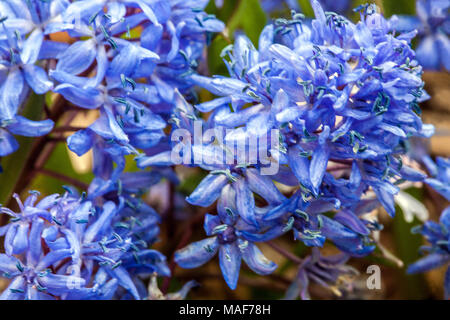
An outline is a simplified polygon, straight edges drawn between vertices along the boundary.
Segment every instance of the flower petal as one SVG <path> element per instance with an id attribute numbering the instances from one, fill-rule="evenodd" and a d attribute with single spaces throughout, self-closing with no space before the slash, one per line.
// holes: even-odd
<path id="1" fill-rule="evenodd" d="M 244 179 L 239 179 L 233 183 L 233 187 L 236 192 L 236 206 L 238 213 L 244 221 L 252 225 L 257 225 L 255 214 L 255 201 L 252 193 L 249 186 L 248 182 Z"/>
<path id="2" fill-rule="evenodd" d="M 242 256 L 247 265 L 256 273 L 262 275 L 266 275 L 271 273 L 278 267 L 275 263 L 267 259 L 262 253 L 257 246 L 252 243 L 248 243 L 248 245 L 243 248 L 241 247 Z"/>
<path id="3" fill-rule="evenodd" d="M 175 252 L 175 262 L 183 268 L 187 268 L 187 269 L 199 267 L 209 261 L 216 254 L 219 247 L 219 243 L 217 237 L 211 237 L 203 240 L 192 243 L 186 247 Z"/>
<path id="4" fill-rule="evenodd" d="M 14 134 L 23 136 L 32 137 L 36 137 L 45 135 L 49 133 L 53 129 L 54 123 L 52 120 L 48 119 L 40 121 L 36 121 L 30 120 L 21 116 L 15 116 L 16 122 L 11 124 L 7 127 L 10 132 Z"/>
<path id="5" fill-rule="evenodd" d="M 36 65 L 28 64 L 23 67 L 25 79 L 32 89 L 33 89 L 35 93 L 39 94 L 43 94 L 52 89 L 53 87 L 53 82 L 49 80 L 46 72 L 40 67 Z"/>
<path id="6" fill-rule="evenodd" d="M 225 281 L 232 290 L 236 288 L 239 275 L 240 268 L 241 262 L 241 253 L 239 248 L 236 242 L 229 243 L 222 245 L 219 249 L 219 253 L 220 267 Z"/>
<path id="7" fill-rule="evenodd" d="M 225 175 L 221 174 L 208 174 L 200 183 L 189 197 L 185 199 L 191 204 L 206 207 L 212 204 L 220 195 L 222 190 L 228 183 L 228 179 Z"/>
<path id="8" fill-rule="evenodd" d="M 17 141 L 9 132 L 5 130 L 0 128 L 0 157 L 2 157 L 12 153 L 16 151 L 19 147 L 19 145 Z"/>
<path id="9" fill-rule="evenodd" d="M 0 112 L 1 118 L 6 120 L 13 119 L 18 109 L 21 95 L 24 87 L 24 81 L 21 70 L 17 68 L 13 68 L 9 73 L 6 79 L 1 88 L 0 103 Z"/>
<path id="10" fill-rule="evenodd" d="M 87 152 L 92 148 L 93 144 L 93 138 L 90 130 L 87 130 L 83 129 L 85 130 L 80 130 L 68 137 L 67 142 L 68 148 L 79 156 L 81 156 Z"/>
<path id="11" fill-rule="evenodd" d="M 23 64 L 26 65 L 30 64 L 34 64 L 38 58 L 41 47 L 44 39 L 44 35 L 41 28 L 35 28 L 33 32 L 28 36 L 23 45 L 22 51 L 20 55 Z"/>
<path id="12" fill-rule="evenodd" d="M 407 273 L 412 274 L 425 272 L 430 270 L 441 266 L 449 262 L 450 260 L 450 256 L 448 255 L 440 254 L 436 253 L 432 253 L 414 263 L 408 267 L 407 272 Z"/>
<path id="13" fill-rule="evenodd" d="M 64 71 L 68 73 L 76 75 L 88 69 L 93 62 L 96 56 L 96 42 L 92 39 L 84 41 L 78 41 L 73 44 L 63 52 L 58 55 L 58 62 L 56 66 L 56 70 L 60 71 Z"/>

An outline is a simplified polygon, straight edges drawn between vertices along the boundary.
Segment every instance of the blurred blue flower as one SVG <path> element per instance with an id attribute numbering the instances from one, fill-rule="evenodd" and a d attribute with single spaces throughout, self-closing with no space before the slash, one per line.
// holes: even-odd
<path id="1" fill-rule="evenodd" d="M 431 177 L 426 179 L 425 182 L 429 185 L 435 190 L 447 199 L 447 201 L 450 201 L 450 159 L 446 158 L 438 157 L 436 159 L 436 163 L 433 162 L 429 156 L 425 156 L 424 161 L 425 165 L 426 165 Z"/>
<path id="2" fill-rule="evenodd" d="M 323 287 L 328 288 L 335 293 L 342 294 L 337 286 L 337 282 L 346 278 L 349 278 L 345 281 L 350 281 L 350 277 L 358 274 L 358 271 L 352 267 L 346 264 L 350 256 L 343 254 L 339 254 L 331 256 L 323 256 L 317 248 L 312 250 L 312 254 L 306 257 L 299 266 L 296 278 L 286 292 L 285 299 L 293 300 L 299 297 L 304 300 L 310 300 L 309 289 L 310 282 L 313 282 Z"/>
<path id="3" fill-rule="evenodd" d="M 422 252 L 428 252 L 429 254 L 409 266 L 407 272 L 411 274 L 425 272 L 442 266 L 449 265 L 450 261 L 450 207 L 447 207 L 441 214 L 439 223 L 432 221 L 428 221 L 422 226 L 413 229 L 414 233 L 421 233 L 430 244 L 429 246 L 423 246 L 420 248 Z M 445 299 L 449 299 L 450 295 L 450 268 L 448 266 L 444 280 L 444 295 Z"/>
<path id="4" fill-rule="evenodd" d="M 450 64 L 449 60 L 450 50 L 450 42 L 448 37 L 450 33 L 450 16 L 449 14 L 450 2 L 446 0 L 416 0 L 416 8 L 417 16 L 404 16 L 406 15 L 393 16 L 390 20 L 392 29 L 402 31 L 411 31 L 415 29 L 419 31 L 420 40 L 416 50 L 418 60 L 425 70 L 438 70 L 443 67 L 450 72 Z"/>

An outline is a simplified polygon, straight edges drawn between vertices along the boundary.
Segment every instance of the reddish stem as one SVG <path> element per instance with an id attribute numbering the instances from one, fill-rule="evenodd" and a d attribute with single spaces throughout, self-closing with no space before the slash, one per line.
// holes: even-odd
<path id="1" fill-rule="evenodd" d="M 301 264 L 302 263 L 302 259 L 301 259 L 292 253 L 288 251 L 282 247 L 275 243 L 271 241 L 269 241 L 265 243 L 268 245 L 276 251 L 278 252 L 290 260 L 297 264 Z"/>

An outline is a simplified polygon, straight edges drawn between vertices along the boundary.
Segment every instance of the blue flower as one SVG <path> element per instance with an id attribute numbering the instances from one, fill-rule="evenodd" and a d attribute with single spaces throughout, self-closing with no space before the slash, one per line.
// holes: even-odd
<path id="1" fill-rule="evenodd" d="M 448 207 L 442 212 L 439 223 L 432 221 L 427 221 L 424 225 L 414 229 L 414 231 L 423 235 L 430 245 L 421 247 L 421 252 L 429 252 L 429 254 L 409 266 L 407 272 L 411 274 L 425 272 L 438 267 L 449 265 L 450 261 L 450 207 Z M 444 291 L 445 299 L 448 299 L 450 295 L 450 266 L 446 272 L 444 283 Z"/>
<path id="2" fill-rule="evenodd" d="M 1 300 L 18 300 L 22 299 L 33 300 L 43 300 L 52 299 L 68 292 L 78 286 L 84 286 L 85 280 L 77 276 L 51 271 L 65 259 L 70 257 L 73 253 L 73 249 L 66 249 L 52 250 L 45 254 L 41 244 L 41 237 L 45 224 L 42 219 L 38 218 L 31 223 L 30 228 L 25 236 L 29 237 L 29 244 L 24 255 L 25 260 L 21 260 L 13 256 L 6 254 L 0 254 L 0 270 L 4 273 L 1 275 L 12 280 L 9 285 L 0 296 Z"/>
<path id="3" fill-rule="evenodd" d="M 30 195 L 23 203 L 17 194 L 12 195 L 17 201 L 20 211 L 18 214 L 8 208 L 0 207 L 0 213 L 10 215 L 10 223 L 0 228 L 0 236 L 5 236 L 4 245 L 5 250 L 8 255 L 16 254 L 20 254 L 26 251 L 29 247 L 29 230 L 35 220 L 45 219 L 50 222 L 52 219 L 49 209 L 54 206 L 58 199 L 59 195 L 55 194 L 46 197 L 37 203 L 36 202 L 40 192 L 34 191 L 30 191 Z"/>
<path id="4" fill-rule="evenodd" d="M 422 124 L 419 114 L 418 103 L 427 97 L 420 76 L 422 71 L 408 42 L 415 34 L 404 34 L 396 37 L 388 32 L 388 22 L 371 6 L 361 6 L 361 21 L 355 24 L 343 17 L 333 13 L 325 13 L 317 1 L 312 2 L 316 17 L 310 24 L 304 23 L 302 16 L 294 14 L 291 21 L 280 19 L 265 28 L 261 34 L 258 51 L 246 36 L 238 36 L 234 45 L 225 49 L 221 56 L 230 56 L 226 62 L 231 78 L 221 77 L 208 78 L 197 75 L 191 77 L 195 83 L 222 97 L 196 106 L 202 112 L 213 111 L 210 122 L 230 128 L 245 126 L 234 130 L 248 135 L 266 133 L 275 128 L 281 131 L 280 166 L 287 159 L 289 166 L 301 185 L 313 195 L 319 196 L 329 162 L 358 161 L 356 169 L 361 177 L 360 191 L 373 188 L 382 204 L 390 214 L 394 215 L 393 196 L 398 190 L 389 179 L 393 177 L 423 181 L 424 176 L 402 165 L 397 153 L 405 153 L 405 141 L 411 136 L 430 136 L 433 132 L 432 126 Z"/>
<path id="5" fill-rule="evenodd" d="M 193 86 L 188 76 L 195 71 L 208 37 L 208 33 L 221 31 L 224 25 L 213 16 L 208 15 L 201 10 L 207 3 L 170 1 L 118 1 L 113 4 L 103 1 L 79 1 L 71 3 L 62 17 L 62 22 L 52 24 L 53 30 L 67 30 L 71 36 L 80 39 L 58 55 L 58 62 L 55 69 L 50 71 L 50 76 L 60 83 L 54 90 L 76 105 L 88 109 L 100 109 L 100 118 L 86 129 L 78 131 L 68 139 L 68 147 L 77 154 L 82 155 L 93 147 L 97 164 L 104 161 L 100 159 L 112 159 L 120 168 L 124 162 L 123 156 L 130 154 L 139 154 L 138 149 L 149 149 L 157 145 L 165 136 L 163 130 L 167 124 L 163 119 L 173 110 L 177 88 L 185 94 Z M 94 66 L 96 61 L 95 74 L 91 77 L 85 77 L 84 73 Z M 130 31 L 135 28 L 143 28 L 138 37 L 132 36 Z M 143 12 L 131 13 L 126 8 L 140 8 Z M 146 78 L 145 84 L 139 80 Z M 101 10 L 106 7 L 106 14 Z"/>
<path id="6" fill-rule="evenodd" d="M 44 30 L 47 22 L 62 10 L 67 1 L 53 1 L 53 3 L 37 1 L 19 1 L 13 6 L 5 1 L 0 4 L 1 11 L 4 16 L 0 17 L 1 22 L 2 36 L 0 36 L 0 64 L 3 68 L 0 73 L 0 156 L 5 156 L 17 150 L 19 146 L 12 134 L 32 137 L 45 135 L 50 132 L 53 127 L 53 121 L 48 119 L 43 121 L 31 121 L 19 115 L 19 107 L 29 94 L 29 87 L 37 94 L 43 94 L 53 88 L 53 83 L 49 80 L 46 72 L 38 62 L 42 59 L 54 58 L 58 52 L 66 47 L 66 45 L 44 40 Z"/>
<path id="7" fill-rule="evenodd" d="M 450 202 L 450 159 L 446 158 L 438 157 L 436 159 L 436 163 L 434 163 L 427 155 L 423 160 L 428 169 L 430 173 L 431 177 L 426 179 L 425 182 L 443 196 Z"/>
<path id="8" fill-rule="evenodd" d="M 0 114 L 0 157 L 5 156 L 14 152 L 19 148 L 19 144 L 13 135 L 25 136 L 30 137 L 35 137 L 42 136 L 47 134 L 53 129 L 54 123 L 52 120 L 48 119 L 40 121 L 33 121 L 19 115 L 13 115 L 13 118 L 7 119 L 2 119 Z"/>
<path id="9" fill-rule="evenodd" d="M 184 75 L 193 71 L 196 67 L 207 39 L 207 33 L 221 31 L 224 27 L 223 23 L 199 10 L 205 7 L 207 2 L 189 1 L 185 2 L 173 1 L 118 1 L 112 4 L 102 1 L 79 1 L 71 4 L 62 19 L 67 23 L 72 23 L 76 16 L 81 16 L 82 28 L 72 30 L 76 36 L 89 35 L 92 39 L 85 41 L 78 41 L 60 55 L 56 71 L 64 71 L 73 74 L 78 74 L 89 67 L 96 58 L 99 66 L 97 70 L 107 70 L 101 65 L 106 63 L 105 59 L 98 59 L 104 45 L 99 46 L 100 42 L 119 49 L 112 62 L 110 68 L 106 73 L 107 78 L 114 77 L 117 81 L 119 77 L 136 78 L 146 77 L 149 83 L 146 87 L 155 92 L 158 98 L 154 97 L 151 103 L 163 105 L 167 108 L 172 102 L 175 87 L 184 91 L 191 86 Z M 125 34 L 125 39 L 131 38 L 130 30 L 138 26 L 143 27 L 137 45 L 115 36 Z M 130 15 L 125 15 L 127 7 L 132 8 L 140 8 L 143 12 Z M 106 4 L 108 14 L 100 14 L 101 10 Z M 94 31 L 87 28 L 94 21 Z M 102 73 L 98 78 L 96 84 L 104 76 Z M 155 66 L 155 58 L 159 59 Z"/>
<path id="10" fill-rule="evenodd" d="M 268 260 L 251 240 L 247 240 L 252 231 L 252 227 L 236 215 L 235 208 L 239 203 L 233 199 L 239 191 L 234 192 L 229 185 L 222 190 L 223 196 L 219 202 L 218 209 L 219 215 L 215 216 L 208 214 L 205 217 L 204 229 L 209 238 L 193 243 L 175 253 L 175 260 L 182 268 L 197 268 L 210 260 L 219 252 L 220 265 L 225 281 L 231 289 L 236 289 L 242 258 L 254 272 L 263 275 L 270 274 L 277 268 L 276 264 Z"/>
<path id="11" fill-rule="evenodd" d="M 258 50 L 245 35 L 239 35 L 234 44 L 221 52 L 231 77 L 218 76 L 210 78 L 195 74 L 190 77 L 193 82 L 220 97 L 194 106 L 200 112 L 211 112 L 207 121 L 199 121 L 194 109 L 181 98 L 171 120 L 174 129 L 181 128 L 192 134 L 199 122 L 202 129 L 215 128 L 217 137 L 224 130 L 224 142 L 236 142 L 238 153 L 226 164 L 220 155 L 226 154 L 223 141 L 209 142 L 183 141 L 188 150 L 187 160 L 210 172 L 187 199 L 190 204 L 207 207 L 217 201 L 218 212 L 223 202 L 234 203 L 234 212 L 246 227 L 241 230 L 228 220 L 221 228 L 235 236 L 251 242 L 267 241 L 292 230 L 295 238 L 310 246 L 321 247 L 328 238 L 340 250 L 351 256 L 364 256 L 375 250 L 375 244 L 370 238 L 371 231 L 380 230 L 380 224 L 360 218 L 381 204 L 392 217 L 395 213 L 394 196 L 399 190 L 397 184 L 404 180 L 423 181 L 426 175 L 404 165 L 401 156 L 407 152 L 407 142 L 410 136 L 431 136 L 433 127 L 422 124 L 417 104 L 427 98 L 420 76 L 422 72 L 409 43 L 414 33 L 402 34 L 396 37 L 389 31 L 389 23 L 370 5 L 360 6 L 361 21 L 356 24 L 334 13 L 324 12 L 318 1 L 312 1 L 316 17 L 310 23 L 294 12 L 292 20 L 278 19 L 261 32 Z M 179 254 L 177 259 L 181 267 L 193 268 L 210 260 L 221 247 L 219 235 L 193 244 Z M 269 145 L 269 160 L 278 164 L 279 171 L 265 176 L 260 172 L 264 167 L 263 158 L 253 164 L 247 159 L 261 150 L 251 148 L 250 138 L 267 136 L 273 128 L 279 131 L 279 145 Z M 173 165 L 170 150 L 138 158 L 138 167 Z M 240 252 L 235 250 L 230 270 L 220 256 L 222 270 L 226 281 L 232 288 L 237 278 Z M 290 186 L 296 191 L 288 198 L 281 193 L 275 182 Z M 363 201 L 361 197 L 371 189 L 378 199 Z M 256 194 L 264 199 L 264 205 L 259 207 L 254 199 Z M 219 221 L 212 225 L 219 226 L 224 217 L 216 218 L 207 221 Z"/>
<path id="12" fill-rule="evenodd" d="M 198 283 L 195 281 L 190 281 L 183 285 L 183 287 L 178 291 L 173 293 L 169 293 L 165 295 L 159 290 L 157 282 L 157 278 L 154 273 L 151 278 L 150 282 L 148 286 L 148 290 L 149 296 L 148 294 L 147 300 L 180 300 L 184 299 L 190 290 L 194 287 L 198 286 Z"/>
<path id="13" fill-rule="evenodd" d="M 158 175 L 152 172 L 147 179 L 141 179 L 141 186 L 128 184 L 136 174 L 129 177 L 125 174 L 120 181 L 105 189 L 100 177 L 91 186 L 92 196 L 84 194 L 80 197 L 70 188 L 62 197 L 56 194 L 44 198 L 36 204 L 39 193 L 33 191 L 23 204 L 16 196 L 21 212 L 17 214 L 7 208 L 1 208 L 1 212 L 12 216 L 11 222 L 0 229 L 0 235 L 5 237 L 5 254 L 0 255 L 0 269 L 8 277 L 13 279 L 2 297 L 22 299 L 40 299 L 56 297 L 63 299 L 108 299 L 120 295 L 119 288 L 123 288 L 130 297 L 137 299 L 146 297 L 148 293 L 139 291 L 137 275 L 156 274 L 163 276 L 170 276 L 165 256 L 155 250 L 148 248 L 156 241 L 159 231 L 159 216 L 153 209 L 136 198 L 136 189 L 140 189 L 158 181 Z M 21 263 L 12 255 L 21 255 L 26 257 L 28 263 Z M 45 243 L 47 255 L 43 255 L 41 243 Z"/>
<path id="14" fill-rule="evenodd" d="M 450 63 L 448 58 L 450 51 L 450 43 L 448 37 L 450 30 L 450 17 L 448 13 L 450 5 L 448 1 L 416 0 L 416 6 L 417 16 L 393 16 L 390 21 L 393 29 L 401 31 L 410 31 L 416 29 L 419 31 L 420 41 L 416 50 L 418 60 L 425 70 L 438 70 L 442 67 L 449 71 L 450 69 Z"/>
<path id="15" fill-rule="evenodd" d="M 375 248 L 369 237 L 370 231 L 374 229 L 368 221 L 362 220 L 358 217 L 363 213 L 366 213 L 365 208 L 361 209 L 353 209 L 341 208 L 341 204 L 338 199 L 330 197 L 323 197 L 316 199 L 305 199 L 301 192 L 297 191 L 291 198 L 280 205 L 270 210 L 265 214 L 264 219 L 270 221 L 277 221 L 278 224 L 284 225 L 283 232 L 285 232 L 292 229 L 295 240 L 301 240 L 305 245 L 315 247 L 322 247 L 327 238 L 331 241 L 341 250 L 352 256 L 364 256 L 372 252 Z M 331 219 L 324 215 L 324 214 L 335 210 L 340 209 Z"/>
<path id="16" fill-rule="evenodd" d="M 425 272 L 443 265 L 448 265 L 450 261 L 450 207 L 447 207 L 441 214 L 439 223 L 432 221 L 428 221 L 422 226 L 414 228 L 412 232 L 422 234 L 426 240 L 431 244 L 420 248 L 422 252 L 427 251 L 429 254 L 408 267 L 408 273 L 416 273 Z M 436 163 L 427 155 L 423 155 L 422 160 L 430 174 L 431 178 L 427 178 L 425 182 L 443 196 L 450 202 L 450 163 L 449 159 L 438 157 L 436 159 Z M 450 269 L 448 267 L 444 283 L 445 299 L 448 299 L 450 295 Z"/>
<path id="17" fill-rule="evenodd" d="M 104 203 L 100 214 L 90 201 L 81 203 L 64 217 L 56 216 L 54 220 L 66 227 L 56 226 L 47 229 L 43 237 L 50 248 L 72 248 L 74 251 L 71 257 L 72 261 L 64 267 L 71 270 L 81 270 L 83 277 L 90 279 L 96 265 L 112 279 L 116 279 L 119 286 L 127 290 L 134 299 L 141 299 L 140 294 L 134 283 L 134 274 L 156 272 L 167 277 L 170 273 L 163 255 L 155 250 L 147 249 L 148 243 L 144 240 L 153 241 L 151 237 L 155 237 L 159 230 L 151 231 L 159 219 L 156 213 L 149 207 L 140 208 L 128 202 L 125 204 L 123 198 L 119 198 L 120 204 L 116 205 L 111 201 Z M 85 295 L 90 296 L 93 290 L 97 290 L 95 286 L 80 292 L 74 292 L 70 294 L 80 300 Z M 131 208 L 135 214 L 130 217 L 121 215 L 126 206 Z M 149 232 L 144 237 L 140 237 L 144 229 Z M 92 215 L 98 216 L 92 219 Z M 83 265 L 87 269 L 82 269 Z"/>
<path id="18" fill-rule="evenodd" d="M 6 25 L 9 18 L 5 18 L 6 20 L 2 22 L 2 29 L 7 38 L 0 42 L 0 64 L 6 68 L 7 72 L 4 80 L 0 76 L 0 81 L 2 97 L 0 101 L 0 118 L 7 120 L 13 119 L 18 110 L 19 106 L 28 90 L 28 86 L 32 88 L 35 93 L 42 94 L 53 88 L 53 84 L 48 78 L 47 74 L 43 68 L 36 64 L 43 50 L 43 42 L 44 36 L 39 28 L 35 30 L 24 40 L 21 35 L 17 35 Z"/>
<path id="19" fill-rule="evenodd" d="M 306 257 L 299 266 L 296 278 L 286 292 L 285 299 L 295 299 L 299 297 L 304 300 L 310 300 L 309 287 L 310 283 L 314 282 L 326 288 L 328 288 L 338 295 L 342 294 L 337 286 L 338 281 L 358 274 L 357 270 L 345 263 L 349 260 L 349 255 L 341 254 L 330 256 L 323 256 L 316 247 L 312 252 L 312 254 Z"/>

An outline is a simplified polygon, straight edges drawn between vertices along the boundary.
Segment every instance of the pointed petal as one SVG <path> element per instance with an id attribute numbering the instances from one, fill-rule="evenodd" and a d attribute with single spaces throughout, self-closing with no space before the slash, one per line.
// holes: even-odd
<path id="1" fill-rule="evenodd" d="M 12 153 L 16 151 L 19 147 L 19 145 L 17 141 L 9 132 L 5 130 L 0 128 L 0 157 L 2 157 Z"/>
<path id="2" fill-rule="evenodd" d="M 39 54 L 44 38 L 43 31 L 42 33 L 41 28 L 35 28 L 34 30 L 28 37 L 24 42 L 22 51 L 20 55 L 23 65 L 33 64 L 37 61 Z"/>
<path id="3" fill-rule="evenodd" d="M 58 55 L 58 62 L 55 70 L 64 71 L 68 73 L 76 75 L 88 69 L 93 62 L 96 56 L 96 51 L 95 47 L 96 45 L 95 40 L 92 39 L 84 41 L 78 41 L 73 44 L 63 52 Z"/>
<path id="4" fill-rule="evenodd" d="M 138 291 L 129 274 L 123 267 L 117 267 L 117 268 L 109 270 L 108 270 L 112 275 L 114 277 L 119 281 L 120 286 L 121 286 L 127 290 L 136 300 L 140 300 L 140 297 Z"/>
<path id="5" fill-rule="evenodd" d="M 252 193 L 249 186 L 248 182 L 243 178 L 237 180 L 237 181 L 233 183 L 233 187 L 236 192 L 236 206 L 238 213 L 244 221 L 248 223 L 256 226 L 257 224 L 255 213 L 255 201 Z"/>
<path id="6" fill-rule="evenodd" d="M 225 175 L 221 174 L 209 174 L 204 178 L 196 188 L 192 194 L 185 199 L 191 204 L 206 207 L 212 204 L 219 197 L 222 190 L 228 183 L 228 179 Z"/>
<path id="7" fill-rule="evenodd" d="M 354 231 L 363 235 L 369 235 L 370 231 L 364 224 L 352 211 L 346 210 L 340 210 L 334 217 L 335 220 L 339 222 L 348 227 Z"/>
<path id="8" fill-rule="evenodd" d="M 187 269 L 199 267 L 209 261 L 216 254 L 219 247 L 219 243 L 217 237 L 212 237 L 196 242 L 192 243 L 186 247 L 175 252 L 175 262 L 183 268 L 187 268 Z"/>
<path id="9" fill-rule="evenodd" d="M 310 176 L 313 187 L 317 190 L 322 181 L 323 177 L 325 173 L 328 161 L 329 156 L 329 152 L 327 147 L 324 146 L 317 148 L 313 154 L 310 166 Z"/>
<path id="10" fill-rule="evenodd" d="M 207 235 L 209 236 L 213 236 L 214 228 L 222 224 L 221 220 L 220 220 L 219 216 L 215 215 L 212 215 L 207 213 L 205 216 L 204 225 L 204 229 Z"/>
<path id="11" fill-rule="evenodd" d="M 97 239 L 102 235 L 101 232 L 105 230 L 109 226 L 111 221 L 114 217 L 118 210 L 114 202 L 108 201 L 103 205 L 103 209 L 101 214 L 98 218 L 96 222 L 89 226 L 85 233 L 84 238 L 84 243 L 89 243 Z"/>
<path id="12" fill-rule="evenodd" d="M 87 152 L 92 148 L 94 140 L 90 131 L 83 129 L 85 130 L 80 130 L 68 137 L 67 142 L 68 148 L 79 156 L 81 156 Z"/>
<path id="13" fill-rule="evenodd" d="M 425 272 L 430 270 L 441 266 L 449 262 L 450 260 L 450 256 L 436 253 L 432 253 L 414 263 L 408 267 L 407 272 L 407 273 L 412 274 Z"/>
<path id="14" fill-rule="evenodd" d="M 264 198 L 270 204 L 274 204 L 276 205 L 282 203 L 286 199 L 281 193 L 268 176 L 263 176 L 259 174 L 258 170 L 252 168 L 246 170 L 246 178 L 248 182 L 250 189 Z"/>
<path id="15" fill-rule="evenodd" d="M 28 237 L 29 225 L 28 223 L 24 224 L 20 223 L 16 234 L 12 243 L 13 247 L 13 254 L 20 254 L 24 252 L 27 249 L 28 245 Z"/>
<path id="16" fill-rule="evenodd" d="M 247 247 L 240 246 L 243 258 L 247 265 L 256 273 L 262 275 L 266 275 L 271 273 L 278 267 L 275 263 L 267 259 L 262 253 L 257 246 L 252 243 L 248 243 Z"/>
<path id="17" fill-rule="evenodd" d="M 289 164 L 295 176 L 302 185 L 308 188 L 312 187 L 311 186 L 310 173 L 310 163 L 307 157 L 300 156 L 300 150 L 294 147 L 289 149 L 288 153 L 289 159 Z"/>
<path id="18" fill-rule="evenodd" d="M 32 264 L 35 265 L 37 264 L 42 253 L 41 236 L 44 226 L 44 222 L 43 220 L 38 218 L 34 220 L 30 231 L 29 240 L 29 252 L 28 250 L 29 255 L 28 259 L 30 259 Z"/>
<path id="19" fill-rule="evenodd" d="M 40 67 L 36 65 L 28 64 L 23 67 L 25 79 L 35 93 L 39 94 L 43 94 L 45 93 L 53 88 L 53 82 L 49 80 L 46 72 Z"/>
<path id="20" fill-rule="evenodd" d="M 61 249 L 54 251 L 50 251 L 39 263 L 36 267 L 37 270 L 43 270 L 60 261 L 66 258 L 71 256 L 73 250 L 69 249 Z"/>
<path id="21" fill-rule="evenodd" d="M 236 288 L 239 275 L 240 268 L 241 262 L 241 253 L 239 248 L 236 242 L 232 243 L 228 243 L 223 245 L 219 247 L 219 253 L 220 267 L 225 281 L 232 290 Z"/>
<path id="22" fill-rule="evenodd" d="M 63 84 L 57 86 L 53 91 L 62 95 L 68 100 L 73 103 L 81 107 L 90 109 L 94 109 L 98 107 L 103 104 L 103 98 L 99 90 L 92 88 L 87 88 L 85 89 L 76 87 L 70 84 Z"/>
<path id="23" fill-rule="evenodd" d="M 16 116 L 16 122 L 8 126 L 8 130 L 12 133 L 18 135 L 30 137 L 36 137 L 45 135 L 49 133 L 53 129 L 54 123 L 52 120 L 48 119 L 40 121 L 33 121 L 28 119 L 21 116 Z"/>
<path id="24" fill-rule="evenodd" d="M 150 166 L 164 166 L 162 167 L 174 165 L 173 164 L 172 159 L 172 151 L 165 151 L 167 152 L 162 152 L 152 156 L 143 156 L 136 158 L 137 164 L 139 168 L 143 169 Z"/>

